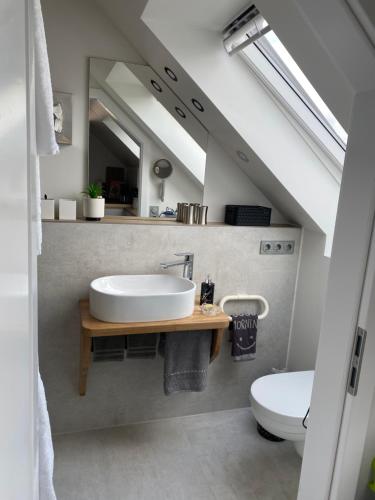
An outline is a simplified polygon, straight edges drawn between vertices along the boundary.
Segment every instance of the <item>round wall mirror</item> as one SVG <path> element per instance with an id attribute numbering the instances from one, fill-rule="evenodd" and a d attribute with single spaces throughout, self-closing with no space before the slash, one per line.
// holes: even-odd
<path id="1" fill-rule="evenodd" d="M 173 171 L 173 169 L 172 165 L 168 160 L 164 159 L 160 159 L 155 162 L 153 166 L 153 170 L 155 175 L 160 179 L 164 179 L 169 178 Z"/>
<path id="2" fill-rule="evenodd" d="M 160 159 L 155 162 L 153 166 L 153 171 L 156 176 L 162 180 L 160 187 L 160 199 L 163 203 L 165 196 L 165 179 L 166 179 L 172 175 L 173 169 L 172 165 L 168 160 L 164 159 Z"/>

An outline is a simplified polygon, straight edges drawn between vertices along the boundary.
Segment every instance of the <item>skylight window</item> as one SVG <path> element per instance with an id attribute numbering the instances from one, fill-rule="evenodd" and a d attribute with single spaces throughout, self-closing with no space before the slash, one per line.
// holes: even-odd
<path id="1" fill-rule="evenodd" d="M 224 30 L 224 46 L 230 55 L 237 53 L 241 54 L 249 66 L 257 75 L 277 99 L 284 105 L 287 110 L 311 137 L 342 167 L 344 159 L 348 135 L 298 65 L 255 6 L 251 6 Z"/>
<path id="2" fill-rule="evenodd" d="M 341 145 L 345 149 L 348 135 L 319 95 L 277 36 L 272 30 L 255 42 L 256 46 L 270 62 L 281 75 L 306 104 L 322 123 L 328 129 Z M 243 49 L 245 54 L 248 47 Z"/>

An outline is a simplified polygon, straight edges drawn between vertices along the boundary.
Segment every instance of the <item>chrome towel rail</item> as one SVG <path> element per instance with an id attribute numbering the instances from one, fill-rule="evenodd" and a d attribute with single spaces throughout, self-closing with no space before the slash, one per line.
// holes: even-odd
<path id="1" fill-rule="evenodd" d="M 261 303 L 263 307 L 262 313 L 258 315 L 258 319 L 262 319 L 266 318 L 269 313 L 269 304 L 267 300 L 262 296 L 258 295 L 239 294 L 235 295 L 228 295 L 223 297 L 219 302 L 219 306 L 224 313 L 224 305 L 229 301 L 234 301 L 253 300 L 257 301 Z M 229 320 L 232 320 L 231 316 Z"/>

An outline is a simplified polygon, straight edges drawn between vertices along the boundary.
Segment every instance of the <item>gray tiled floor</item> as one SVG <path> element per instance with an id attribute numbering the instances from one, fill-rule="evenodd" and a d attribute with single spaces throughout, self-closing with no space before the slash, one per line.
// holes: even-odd
<path id="1" fill-rule="evenodd" d="M 55 436 L 55 484 L 58 500 L 292 500 L 296 500 L 301 462 L 290 442 L 271 443 L 257 435 L 255 422 L 249 408 L 193 416 L 173 418 L 121 427 Z"/>

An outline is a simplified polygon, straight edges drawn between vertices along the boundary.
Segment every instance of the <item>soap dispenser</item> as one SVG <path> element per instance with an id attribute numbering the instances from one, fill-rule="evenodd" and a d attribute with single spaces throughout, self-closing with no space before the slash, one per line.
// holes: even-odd
<path id="1" fill-rule="evenodd" d="M 213 304 L 214 300 L 214 293 L 215 283 L 212 282 L 210 275 L 208 275 L 206 279 L 201 285 L 200 305 L 205 304 Z"/>

